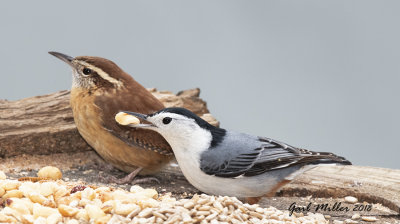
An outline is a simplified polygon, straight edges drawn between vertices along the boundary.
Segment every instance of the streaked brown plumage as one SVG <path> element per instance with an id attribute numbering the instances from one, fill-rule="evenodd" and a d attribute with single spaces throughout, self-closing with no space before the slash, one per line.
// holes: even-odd
<path id="1" fill-rule="evenodd" d="M 142 86 L 110 60 L 98 57 L 81 56 L 74 58 L 55 52 L 48 52 L 68 63 L 73 69 L 73 84 L 71 90 L 71 99 L 70 101 L 76 125 L 80 133 L 83 137 L 97 152 L 102 158 L 117 168 L 126 172 L 133 172 L 138 168 L 143 168 L 140 174 L 151 174 L 160 170 L 172 157 L 172 152 L 171 148 L 164 138 L 155 132 L 146 130 L 128 128 L 117 124 L 114 119 L 115 115 L 121 110 L 134 111 L 148 114 L 164 108 L 163 104 Z"/>

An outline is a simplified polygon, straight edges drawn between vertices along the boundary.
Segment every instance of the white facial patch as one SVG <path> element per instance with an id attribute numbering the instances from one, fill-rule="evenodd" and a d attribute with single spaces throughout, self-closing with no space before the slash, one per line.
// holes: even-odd
<path id="1" fill-rule="evenodd" d="M 183 151 L 190 151 L 192 156 L 199 157 L 202 152 L 206 149 L 210 147 L 212 136 L 210 132 L 202 128 L 192 119 L 182 115 L 173 113 L 166 112 L 165 111 L 148 118 L 148 120 L 158 127 L 154 129 L 162 135 L 172 147 L 175 153 L 180 153 Z M 171 122 L 167 124 L 162 123 L 165 117 L 173 118 Z"/>

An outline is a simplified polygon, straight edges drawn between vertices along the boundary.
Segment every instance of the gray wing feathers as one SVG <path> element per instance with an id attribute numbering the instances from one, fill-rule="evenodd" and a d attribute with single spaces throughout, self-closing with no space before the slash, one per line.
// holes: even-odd
<path id="1" fill-rule="evenodd" d="M 210 149 L 201 155 L 201 170 L 208 174 L 223 177 L 237 177 L 241 175 L 248 176 L 254 176 L 272 170 L 280 169 L 296 165 L 300 165 L 324 163 L 334 163 L 351 164 L 350 162 L 331 153 L 318 153 L 293 147 L 284 143 L 267 138 L 259 137 L 236 133 L 227 133 L 225 140 L 218 146 Z"/>

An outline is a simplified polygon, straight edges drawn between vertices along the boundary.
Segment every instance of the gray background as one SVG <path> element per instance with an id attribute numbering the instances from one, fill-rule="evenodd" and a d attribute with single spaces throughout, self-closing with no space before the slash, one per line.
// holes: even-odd
<path id="1" fill-rule="evenodd" d="M 0 98 L 13 100 L 70 88 L 71 82 L 70 70 L 67 65 L 46 53 L 50 50 L 58 51 L 72 56 L 85 55 L 101 56 L 113 60 L 146 87 L 177 91 L 188 88 L 200 87 L 211 111 L 222 123 L 223 127 L 274 138 L 293 145 L 320 151 L 330 151 L 344 156 L 359 165 L 399 168 L 399 143 L 400 109 L 398 99 L 400 94 L 399 31 L 400 14 L 399 1 L 243 1 L 50 1 L 0 2 Z"/>

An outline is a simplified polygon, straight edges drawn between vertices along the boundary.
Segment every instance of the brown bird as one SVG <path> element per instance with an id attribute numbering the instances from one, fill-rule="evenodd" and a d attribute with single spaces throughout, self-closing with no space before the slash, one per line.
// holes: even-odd
<path id="1" fill-rule="evenodd" d="M 117 183 L 130 183 L 138 173 L 143 174 L 152 174 L 157 172 L 173 158 L 172 149 L 163 137 L 154 131 L 139 129 L 132 129 L 117 124 L 114 118 L 117 113 L 122 110 L 127 111 L 134 111 L 147 114 L 157 111 L 164 108 L 163 104 L 141 85 L 119 67 L 113 62 L 104 58 L 88 56 L 80 56 L 74 58 L 64 54 L 56 52 L 48 52 L 52 55 L 60 59 L 70 65 L 73 71 L 73 77 L 70 102 L 73 112 L 75 123 L 79 132 L 88 143 L 106 162 L 110 163 L 117 168 L 130 174 L 124 178 L 118 181 L 114 178 Z"/>

